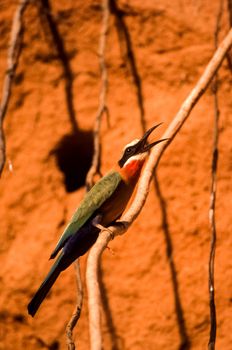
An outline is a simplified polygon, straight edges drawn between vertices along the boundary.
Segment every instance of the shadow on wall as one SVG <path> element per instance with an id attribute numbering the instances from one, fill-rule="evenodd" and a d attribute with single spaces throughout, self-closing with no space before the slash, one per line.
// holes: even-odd
<path id="1" fill-rule="evenodd" d="M 50 35 L 52 39 L 52 44 L 55 49 L 62 66 L 65 82 L 65 93 L 67 109 L 71 124 L 74 132 L 78 132 L 78 127 L 76 119 L 74 104 L 73 99 L 73 82 L 74 78 L 70 63 L 70 59 L 74 53 L 75 56 L 75 50 L 71 54 L 67 52 L 63 38 L 59 31 L 59 27 L 54 18 L 52 12 L 52 8 L 49 0 L 40 0 L 39 4 L 40 6 L 40 11 L 43 27 Z"/>
<path id="2" fill-rule="evenodd" d="M 93 154 L 94 147 L 93 140 L 93 135 L 92 131 L 86 131 L 80 130 L 77 132 L 68 134 L 62 137 L 55 148 L 49 153 L 55 156 L 57 165 L 60 170 L 64 175 L 64 181 L 65 187 L 67 192 L 72 192 L 85 185 L 86 176 L 89 169 L 91 165 Z"/>
<path id="3" fill-rule="evenodd" d="M 116 28 L 118 33 L 119 41 L 120 42 L 123 56 L 123 60 L 128 63 L 131 74 L 133 78 L 134 84 L 136 89 L 137 101 L 139 109 L 140 115 L 140 120 L 142 128 L 142 133 L 145 133 L 146 130 L 145 113 L 143 97 L 142 84 L 141 78 L 137 66 L 135 54 L 132 43 L 130 32 L 124 17 L 125 13 L 120 9 L 116 0 L 110 0 L 110 5 L 111 13 L 114 15 Z"/>
<path id="4" fill-rule="evenodd" d="M 171 279 L 173 291 L 175 306 L 176 317 L 179 334 L 180 338 L 180 342 L 178 350 L 189 350 L 191 347 L 191 343 L 187 331 L 186 323 L 179 290 L 179 285 L 176 266 L 174 261 L 173 250 L 173 245 L 168 220 L 167 204 L 161 190 L 160 184 L 158 178 L 157 173 L 155 173 L 154 178 L 154 185 L 155 189 L 159 202 L 161 211 L 162 219 L 162 224 L 166 246 L 166 254 L 168 261 L 169 266 L 171 275 Z"/>
<path id="5" fill-rule="evenodd" d="M 55 156 L 57 165 L 64 176 L 64 183 L 67 192 L 72 192 L 85 185 L 86 176 L 91 164 L 94 150 L 93 139 L 93 135 L 92 131 L 87 131 L 79 130 L 76 118 L 73 97 L 73 82 L 74 78 L 70 63 L 71 54 L 66 51 L 65 44 L 59 30 L 58 24 L 53 15 L 51 4 L 50 0 L 40 0 L 39 6 L 43 27 L 46 31 L 47 35 L 51 37 L 54 48 L 62 66 L 65 80 L 65 93 L 67 109 L 68 114 L 72 129 L 72 132 L 62 137 L 50 154 Z"/>

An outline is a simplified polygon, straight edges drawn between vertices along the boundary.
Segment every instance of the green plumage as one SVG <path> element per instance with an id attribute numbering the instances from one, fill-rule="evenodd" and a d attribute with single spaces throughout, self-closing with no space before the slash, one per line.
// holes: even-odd
<path id="1" fill-rule="evenodd" d="M 115 171 L 111 171 L 106 175 L 92 187 L 90 191 L 86 194 L 80 205 L 72 217 L 71 220 L 65 229 L 55 249 L 51 255 L 51 258 L 54 258 L 62 247 L 63 247 L 67 239 L 79 230 L 94 213 L 98 209 L 99 209 L 104 202 L 112 195 L 118 186 L 118 185 L 122 179 L 120 173 Z"/>

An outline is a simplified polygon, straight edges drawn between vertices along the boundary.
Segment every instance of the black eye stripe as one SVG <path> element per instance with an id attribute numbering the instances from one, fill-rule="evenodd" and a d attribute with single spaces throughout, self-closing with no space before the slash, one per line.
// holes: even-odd
<path id="1" fill-rule="evenodd" d="M 127 157 L 132 155 L 136 152 L 136 148 L 134 147 L 130 147 L 129 145 L 129 147 L 125 149 L 124 153 Z"/>
<path id="2" fill-rule="evenodd" d="M 130 146 L 129 146 L 126 148 L 125 149 L 122 157 L 119 162 L 119 166 L 122 168 L 126 161 L 131 157 L 137 153 L 137 143 L 136 145 Z"/>

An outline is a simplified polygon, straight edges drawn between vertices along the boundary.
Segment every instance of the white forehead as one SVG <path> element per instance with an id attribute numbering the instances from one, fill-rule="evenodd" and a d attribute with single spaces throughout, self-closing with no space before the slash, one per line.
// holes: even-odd
<path id="1" fill-rule="evenodd" d="M 128 165 L 130 163 L 136 160 L 143 160 L 145 157 L 146 159 L 146 157 L 148 153 L 146 152 L 138 154 L 137 154 L 129 158 L 123 166 L 124 167 Z"/>
<path id="2" fill-rule="evenodd" d="M 134 139 L 134 140 L 125 146 L 123 150 L 125 150 L 127 147 L 132 146 L 136 144 L 141 140 L 137 139 Z"/>

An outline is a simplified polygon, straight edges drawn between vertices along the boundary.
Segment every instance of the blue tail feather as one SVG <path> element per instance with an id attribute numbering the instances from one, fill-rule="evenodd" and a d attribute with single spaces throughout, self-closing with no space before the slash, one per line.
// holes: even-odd
<path id="1" fill-rule="evenodd" d="M 97 227 L 92 226 L 91 222 L 89 222 L 80 229 L 71 237 L 67 240 L 60 255 L 58 257 L 48 274 L 44 281 L 41 285 L 29 304 L 28 305 L 28 313 L 32 316 L 34 316 L 46 296 L 58 277 L 60 273 L 73 263 L 76 259 L 86 253 L 95 242 L 97 238 L 100 231 Z"/>
<path id="2" fill-rule="evenodd" d="M 60 261 L 62 257 L 62 253 L 56 261 L 49 272 L 47 276 L 34 296 L 28 305 L 28 312 L 33 318 L 36 313 L 38 309 L 41 304 L 58 277 L 62 270 L 61 271 L 60 265 Z"/>

